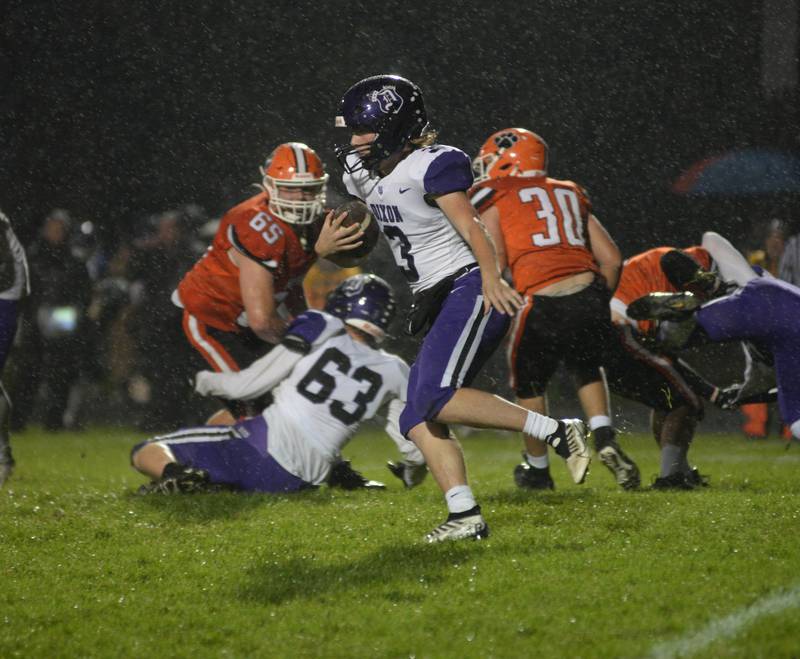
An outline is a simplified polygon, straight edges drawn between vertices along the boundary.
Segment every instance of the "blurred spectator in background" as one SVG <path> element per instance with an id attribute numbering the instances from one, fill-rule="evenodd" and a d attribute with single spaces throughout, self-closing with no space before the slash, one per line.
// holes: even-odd
<path id="1" fill-rule="evenodd" d="M 24 250 L 14 233 L 7 217 L 0 211 L 0 374 L 1 374 L 13 342 L 17 327 L 18 304 L 20 299 L 29 293 L 28 269 Z M 0 488 L 13 470 L 14 462 L 11 451 L 9 432 L 11 402 L 1 380 L 0 383 Z"/>
<path id="2" fill-rule="evenodd" d="M 786 239 L 783 251 L 780 257 L 777 275 L 779 278 L 796 286 L 800 285 L 800 233 L 795 233 Z M 788 235 L 787 231 L 784 236 Z"/>
<path id="3" fill-rule="evenodd" d="M 796 285 L 800 282 L 800 242 L 796 236 L 791 239 L 793 258 L 785 260 L 785 267 L 783 256 L 785 252 L 788 224 L 777 218 L 771 220 L 764 226 L 759 248 L 747 253 L 748 262 L 752 265 L 760 267 L 774 276 L 779 277 L 782 266 L 787 268 L 787 276 L 797 280 L 786 279 Z M 740 408 L 743 418 L 742 431 L 748 438 L 766 438 L 769 433 L 769 403 L 764 403 L 743 404 Z"/>
<path id="4" fill-rule="evenodd" d="M 92 351 L 86 331 L 86 314 L 91 293 L 91 283 L 85 264 L 71 252 L 70 245 L 71 219 L 67 210 L 55 209 L 46 217 L 39 236 L 27 249 L 32 293 L 23 315 L 19 369 L 21 376 L 17 384 L 11 427 L 17 430 L 24 429 L 34 410 L 38 393 L 42 391 L 42 421 L 46 430 L 59 430 L 65 427 L 65 415 L 71 386 L 78 379 L 85 357 Z"/>
<path id="5" fill-rule="evenodd" d="M 782 258 L 785 252 L 788 229 L 786 222 L 776 218 L 771 220 L 762 228 L 760 244 L 760 248 L 750 251 L 747 255 L 749 263 L 760 267 L 774 276 L 779 277 Z"/>
<path id="6" fill-rule="evenodd" d="M 189 350 L 180 327 L 174 323 L 174 308 L 170 300 L 171 294 L 196 258 L 191 231 L 187 230 L 188 219 L 182 211 L 170 210 L 152 217 L 152 230 L 145 236 L 135 241 L 130 249 L 127 266 L 132 306 L 128 314 L 128 329 L 133 338 L 133 349 L 136 372 L 131 383 L 133 397 L 148 408 L 142 418 L 147 420 L 145 430 L 156 430 L 173 426 L 187 421 L 189 393 L 188 377 L 192 374 L 187 369 Z"/>

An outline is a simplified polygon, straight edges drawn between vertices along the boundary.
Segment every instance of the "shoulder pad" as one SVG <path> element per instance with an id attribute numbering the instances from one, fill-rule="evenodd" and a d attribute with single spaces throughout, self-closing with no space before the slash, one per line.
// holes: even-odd
<path id="1" fill-rule="evenodd" d="M 454 148 L 433 146 L 426 149 L 433 157 L 426 168 L 423 179 L 423 185 L 426 193 L 434 195 L 441 195 L 458 191 L 467 191 L 472 185 L 474 181 L 470 159 L 464 152 Z"/>
<path id="2" fill-rule="evenodd" d="M 482 184 L 471 189 L 469 195 L 470 202 L 475 209 L 479 211 L 483 211 L 492 206 L 498 197 L 497 192 L 494 188 L 489 185 Z"/>
<path id="3" fill-rule="evenodd" d="M 314 345 L 320 343 L 341 332 L 344 326 L 341 320 L 324 312 L 313 310 L 307 310 L 295 318 L 290 324 L 281 343 L 290 350 L 303 354 L 308 354 Z"/>

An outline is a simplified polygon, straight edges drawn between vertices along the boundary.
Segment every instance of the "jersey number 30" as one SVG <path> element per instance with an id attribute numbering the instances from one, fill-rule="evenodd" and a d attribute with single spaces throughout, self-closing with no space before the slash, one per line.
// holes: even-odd
<path id="1" fill-rule="evenodd" d="M 332 415 L 346 425 L 354 424 L 362 419 L 369 403 L 375 399 L 383 383 L 382 375 L 363 366 L 356 368 L 353 373 L 349 374 L 352 365 L 347 355 L 335 348 L 327 348 L 297 385 L 298 392 L 312 402 L 318 404 L 326 402 L 336 388 L 337 377 L 325 369 L 332 364 L 336 371 L 358 382 L 368 383 L 366 391 L 359 391 L 351 402 L 344 403 L 336 399 L 330 403 L 329 408 Z"/>
<path id="2" fill-rule="evenodd" d="M 578 246 L 585 246 L 579 203 L 577 195 L 573 190 L 558 188 L 553 189 L 552 193 L 555 198 L 555 206 L 551 196 L 546 189 L 539 187 L 528 187 L 520 190 L 519 195 L 522 203 L 530 203 L 536 200 L 541 209 L 535 212 L 539 219 L 546 221 L 546 231 L 531 234 L 532 243 L 539 247 L 546 247 L 559 244 L 562 240 L 558 225 L 560 216 L 563 220 L 563 228 L 564 238 L 569 245 Z"/>

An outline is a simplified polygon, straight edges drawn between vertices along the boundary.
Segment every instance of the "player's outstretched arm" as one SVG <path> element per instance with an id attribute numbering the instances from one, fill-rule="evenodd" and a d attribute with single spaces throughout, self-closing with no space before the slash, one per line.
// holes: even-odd
<path id="1" fill-rule="evenodd" d="M 246 368 L 238 372 L 220 373 L 209 371 L 201 371 L 196 374 L 194 389 L 203 396 L 217 396 L 232 400 L 250 400 L 258 397 L 268 392 L 288 376 L 296 364 L 302 359 L 302 354 L 290 350 L 281 344 L 273 348 L 269 353 L 254 362 Z"/>
<path id="2" fill-rule="evenodd" d="M 457 191 L 436 197 L 436 202 L 449 220 L 470 247 L 481 270 L 485 311 L 492 307 L 501 313 L 514 315 L 517 309 L 523 305 L 523 298 L 502 279 L 501 272 L 492 238 L 484 225 L 478 217 L 465 192 Z"/>
<path id="3" fill-rule="evenodd" d="M 720 276 L 727 282 L 733 281 L 739 286 L 743 286 L 758 276 L 742 254 L 725 238 L 716 232 L 710 231 L 704 233 L 702 239 L 702 247 L 706 249 L 718 266 Z"/>

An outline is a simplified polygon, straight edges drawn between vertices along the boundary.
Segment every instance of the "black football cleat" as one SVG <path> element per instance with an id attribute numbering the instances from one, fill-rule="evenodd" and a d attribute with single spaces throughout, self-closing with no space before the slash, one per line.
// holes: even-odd
<path id="1" fill-rule="evenodd" d="M 193 493 L 215 491 L 221 488 L 211 482 L 210 475 L 206 470 L 198 469 L 177 463 L 169 463 L 164 469 L 162 476 L 148 484 L 142 485 L 136 493 L 140 495 L 157 494 L 195 494 Z"/>
<path id="2" fill-rule="evenodd" d="M 370 480 L 366 478 L 359 472 L 353 469 L 349 460 L 341 460 L 333 465 L 328 477 L 328 483 L 329 487 L 337 487 L 345 490 L 366 489 L 386 489 L 385 484 L 378 481 Z"/>
<path id="3" fill-rule="evenodd" d="M 696 488 L 689 480 L 686 475 L 680 472 L 676 472 L 664 477 L 657 477 L 653 482 L 650 489 L 657 490 L 692 490 Z"/>
<path id="4" fill-rule="evenodd" d="M 696 467 L 691 469 L 689 473 L 684 475 L 686 479 L 694 488 L 701 487 L 710 487 L 709 477 L 706 475 L 700 473 Z"/>
<path id="5" fill-rule="evenodd" d="M 554 490 L 554 483 L 550 473 L 549 468 L 536 468 L 529 464 L 524 458 L 523 453 L 523 462 L 515 466 L 513 473 L 515 483 L 520 488 L 534 490 Z"/>

